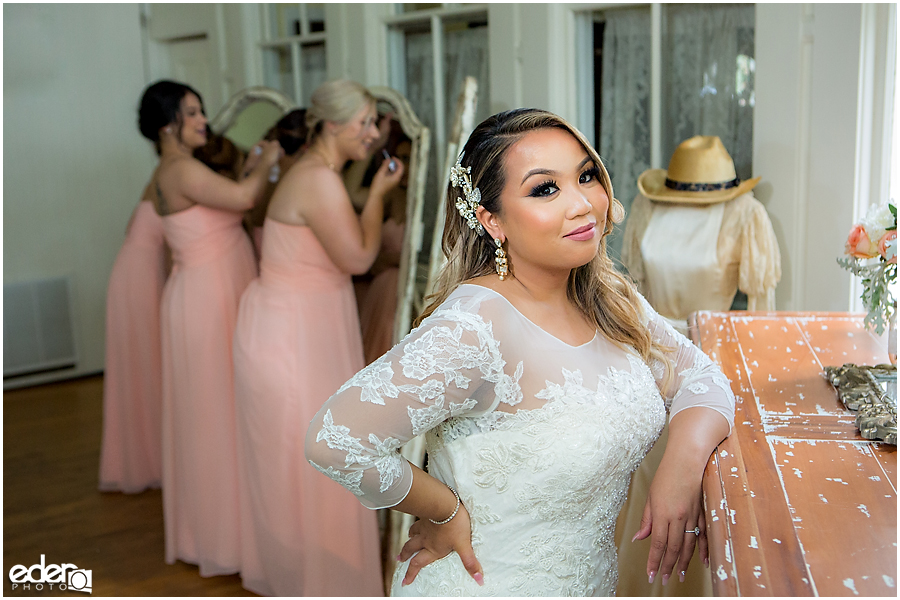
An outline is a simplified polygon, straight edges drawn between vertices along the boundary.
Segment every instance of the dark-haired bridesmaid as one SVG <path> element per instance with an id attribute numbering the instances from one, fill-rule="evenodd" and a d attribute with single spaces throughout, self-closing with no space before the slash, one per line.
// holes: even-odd
<path id="1" fill-rule="evenodd" d="M 162 353 L 162 467 L 166 563 L 174 563 L 176 559 L 199 565 L 201 577 L 234 573 L 240 571 L 240 533 L 237 479 L 237 462 L 231 345 L 240 295 L 257 271 L 251 243 L 241 226 L 242 216 L 260 197 L 270 170 L 282 153 L 277 142 L 261 142 L 256 164 L 245 178 L 237 182 L 215 172 L 193 156 L 193 151 L 207 142 L 207 120 L 200 95 L 187 85 L 161 80 L 145 90 L 140 107 L 140 129 L 156 145 L 161 159 L 150 184 L 156 211 L 162 218 L 165 238 L 172 251 L 173 268 L 164 289 L 160 310 Z"/>

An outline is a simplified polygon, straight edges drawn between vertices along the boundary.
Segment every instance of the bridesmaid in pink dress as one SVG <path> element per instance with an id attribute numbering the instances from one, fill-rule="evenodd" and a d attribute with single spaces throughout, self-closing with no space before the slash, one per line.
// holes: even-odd
<path id="1" fill-rule="evenodd" d="M 129 221 L 125 239 L 112 268 L 107 293 L 106 318 L 106 354 L 104 376 L 104 415 L 99 477 L 99 490 L 137 493 L 149 488 L 159 488 L 161 483 L 161 370 L 159 309 L 163 286 L 166 280 L 165 249 L 162 221 L 154 209 L 149 184 Z"/>
<path id="2" fill-rule="evenodd" d="M 375 125 L 375 101 L 365 88 L 350 81 L 326 82 L 315 91 L 306 118 L 312 132 L 311 147 L 281 180 L 271 201 L 265 223 L 260 277 L 249 285 L 242 298 L 234 343 L 235 378 L 241 485 L 243 587 L 263 595 L 312 596 L 383 596 L 380 552 L 376 512 L 363 508 L 353 495 L 319 473 L 304 460 L 302 428 L 345 380 L 364 365 L 358 314 L 350 275 L 367 272 L 380 248 L 384 194 L 402 177 L 402 165 L 392 174 L 385 164 L 376 175 L 362 215 L 356 216 L 338 170 L 348 160 L 363 160 L 380 134 Z"/>
<path id="3" fill-rule="evenodd" d="M 178 559 L 198 565 L 201 577 L 233 573 L 240 570 L 240 535 L 231 343 L 240 295 L 255 273 L 255 261 L 250 240 L 241 227 L 242 214 L 259 197 L 271 166 L 278 160 L 281 150 L 276 142 L 265 142 L 250 175 L 238 183 L 218 174 L 192 156 L 192 151 L 206 142 L 206 120 L 199 94 L 182 84 L 163 80 L 147 88 L 140 109 L 141 133 L 157 143 L 161 158 L 153 182 L 156 189 L 156 210 L 162 217 L 166 240 L 172 251 L 173 268 L 163 292 L 160 312 L 162 351 L 162 464 L 166 562 L 172 564 Z"/>
<path id="4" fill-rule="evenodd" d="M 278 162 L 278 169 L 273 171 L 277 177 L 273 177 L 271 172 L 261 200 L 245 214 L 245 227 L 250 231 L 257 257 L 261 254 L 263 230 L 268 206 L 280 176 L 286 173 L 299 160 L 307 146 L 308 130 L 305 123 L 306 109 L 295 109 L 283 116 L 266 134 L 264 139 L 277 141 L 285 153 Z"/>

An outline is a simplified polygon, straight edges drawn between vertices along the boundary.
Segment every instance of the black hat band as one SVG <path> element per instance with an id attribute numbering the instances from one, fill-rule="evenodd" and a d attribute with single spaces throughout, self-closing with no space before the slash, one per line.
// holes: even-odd
<path id="1" fill-rule="evenodd" d="M 665 187 L 675 191 L 692 192 L 704 192 L 719 191 L 737 187 L 740 183 L 739 178 L 720 183 L 693 183 L 679 182 L 666 178 L 665 183 Z"/>

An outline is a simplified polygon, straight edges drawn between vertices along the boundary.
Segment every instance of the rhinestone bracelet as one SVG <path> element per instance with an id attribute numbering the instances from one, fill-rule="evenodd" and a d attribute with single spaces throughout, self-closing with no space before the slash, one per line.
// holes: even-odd
<path id="1" fill-rule="evenodd" d="M 430 519 L 428 520 L 432 523 L 438 525 L 446 524 L 454 518 L 458 511 L 461 503 L 460 498 L 458 494 L 454 488 L 447 486 L 453 493 L 456 498 L 457 502 L 456 506 L 452 514 L 446 519 L 441 521 L 437 521 Z"/>

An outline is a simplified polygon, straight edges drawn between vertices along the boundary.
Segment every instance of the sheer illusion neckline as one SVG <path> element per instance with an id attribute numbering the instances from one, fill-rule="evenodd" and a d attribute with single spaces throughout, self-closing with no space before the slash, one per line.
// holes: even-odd
<path id="1" fill-rule="evenodd" d="M 467 286 L 474 287 L 488 291 L 500 298 L 523 320 L 538 330 L 543 334 L 569 349 L 575 350 L 585 348 L 595 342 L 599 335 L 599 331 L 595 329 L 594 336 L 588 341 L 578 345 L 572 345 L 562 340 L 544 329 L 532 321 L 518 310 L 507 298 L 498 292 L 490 288 L 476 284 L 470 283 L 463 283 L 458 287 Z"/>

